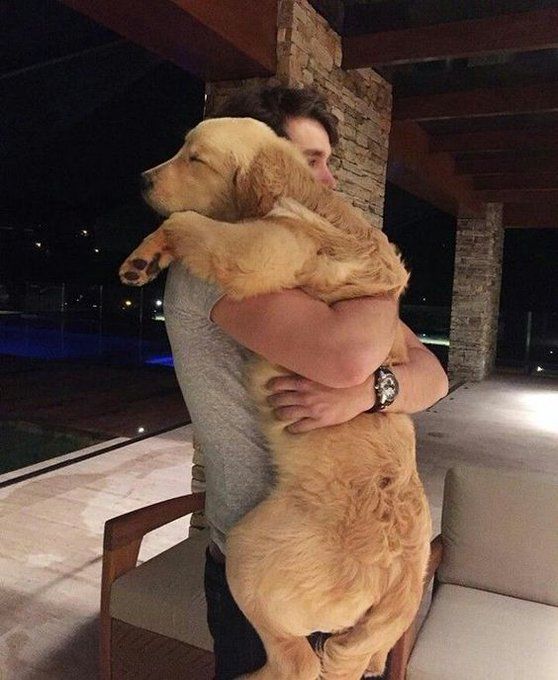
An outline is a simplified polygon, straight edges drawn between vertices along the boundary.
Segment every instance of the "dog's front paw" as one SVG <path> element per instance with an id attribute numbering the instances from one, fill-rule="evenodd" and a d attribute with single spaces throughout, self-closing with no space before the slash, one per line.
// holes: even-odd
<path id="1" fill-rule="evenodd" d="M 158 252 L 151 254 L 149 260 L 144 257 L 138 256 L 137 251 L 127 258 L 120 268 L 119 275 L 121 282 L 130 286 L 140 286 L 144 285 L 155 278 L 160 272 L 162 268 L 161 263 L 161 259 L 164 253 Z"/>
<path id="2" fill-rule="evenodd" d="M 156 278 L 160 271 L 168 266 L 174 258 L 172 252 L 166 241 L 164 231 L 160 228 L 154 232 L 147 236 L 125 261 L 119 269 L 119 277 L 124 285 L 141 286 Z"/>

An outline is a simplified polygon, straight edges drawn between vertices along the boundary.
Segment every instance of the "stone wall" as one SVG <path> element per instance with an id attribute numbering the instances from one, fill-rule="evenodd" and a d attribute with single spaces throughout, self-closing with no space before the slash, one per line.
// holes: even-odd
<path id="1" fill-rule="evenodd" d="M 391 85 L 370 68 L 347 71 L 341 69 L 342 50 L 340 37 L 306 0 L 279 0 L 277 53 L 278 59 L 277 76 L 267 81 L 295 87 L 311 85 L 326 95 L 332 112 L 338 118 L 340 142 L 334 152 L 331 166 L 339 182 L 339 188 L 352 202 L 369 216 L 371 223 L 378 227 L 382 227 L 382 220 L 392 101 Z M 211 110 L 234 91 L 263 80 L 252 79 L 247 81 L 212 83 L 207 86 L 207 111 Z"/>
<path id="2" fill-rule="evenodd" d="M 451 379 L 481 380 L 493 370 L 496 348 L 503 248 L 502 204 L 487 204 L 485 218 L 458 217 L 457 226 L 453 294 L 451 318 L 449 359 L 448 370 Z"/>

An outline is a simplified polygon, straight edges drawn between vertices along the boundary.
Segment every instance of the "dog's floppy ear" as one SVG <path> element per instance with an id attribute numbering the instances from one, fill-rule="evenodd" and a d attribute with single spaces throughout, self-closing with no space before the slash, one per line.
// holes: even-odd
<path id="1" fill-rule="evenodd" d="M 263 216 L 271 210 L 279 197 L 286 196 L 297 199 L 304 193 L 303 188 L 309 188 L 315 183 L 303 159 L 298 158 L 298 154 L 286 140 L 279 139 L 259 150 L 246 168 L 239 168 L 235 175 L 236 202 L 240 213 L 243 217 Z"/>

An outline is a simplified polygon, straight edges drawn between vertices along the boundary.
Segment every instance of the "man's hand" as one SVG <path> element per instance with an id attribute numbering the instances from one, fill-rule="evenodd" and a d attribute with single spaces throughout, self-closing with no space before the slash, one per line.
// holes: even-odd
<path id="1" fill-rule="evenodd" d="M 297 375 L 291 375 L 272 379 L 268 384 L 271 394 L 268 398 L 269 405 L 273 406 L 275 415 L 278 420 L 297 420 L 286 428 L 289 432 L 296 433 L 306 432 L 318 428 L 340 424 L 350 420 L 373 406 L 374 400 L 372 392 L 372 377 L 359 385 L 346 388 L 332 388 Z"/>
<path id="2" fill-rule="evenodd" d="M 297 375 L 274 378 L 268 384 L 271 394 L 268 398 L 278 420 L 296 420 L 287 429 L 294 434 L 346 422 L 372 407 L 375 400 L 373 386 L 375 365 L 370 367 L 371 375 L 363 382 L 354 386 L 339 388 L 330 387 Z M 431 406 L 446 395 L 448 391 L 448 382 L 446 374 L 437 359 L 420 341 L 406 325 L 401 322 L 409 356 L 407 363 L 391 367 L 399 383 L 400 391 L 398 396 L 385 412 L 412 414 L 421 411 Z"/>

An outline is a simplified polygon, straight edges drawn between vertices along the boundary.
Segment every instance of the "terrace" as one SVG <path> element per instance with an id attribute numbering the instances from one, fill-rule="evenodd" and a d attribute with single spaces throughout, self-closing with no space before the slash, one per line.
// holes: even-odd
<path id="1" fill-rule="evenodd" d="M 191 425 L 133 443 L 126 443 L 109 452 L 0 488 L 0 513 L 3 632 L 0 647 L 5 680 L 93 680 L 97 679 L 99 590 L 100 585 L 103 525 L 108 518 L 184 493 L 191 481 L 192 443 Z M 500 469 L 527 470 L 558 476 L 556 409 L 558 396 L 556 380 L 537 377 L 496 376 L 481 382 L 463 384 L 437 405 L 416 417 L 419 470 L 431 505 L 435 534 L 439 530 L 444 472 L 452 465 L 466 463 Z M 139 558 L 141 562 L 186 538 L 189 522 L 186 517 L 151 533 L 144 540 Z"/>
<path id="2" fill-rule="evenodd" d="M 155 0 L 151 3 L 64 0 L 64 4 L 111 32 L 76 55 L 92 71 L 105 69 L 112 91 L 132 84 L 164 59 L 173 63 L 203 86 L 197 93 L 208 111 L 233 90 L 262 78 L 296 85 L 313 84 L 328 94 L 342 136 L 333 161 L 341 190 L 395 241 L 418 238 L 402 228 L 409 197 L 444 215 L 455 243 L 449 304 L 410 298 L 401 315 L 449 368 L 452 390 L 439 404 L 416 416 L 419 470 L 432 508 L 435 534 L 439 530 L 444 473 L 457 463 L 558 475 L 556 411 L 558 406 L 558 320 L 555 257 L 540 257 L 526 247 L 521 264 L 529 274 L 538 273 L 550 303 L 535 309 L 500 306 L 504 247 L 535 231 L 552 246 L 558 223 L 558 177 L 555 151 L 558 144 L 558 3 L 522 1 L 483 3 L 329 0 L 214 0 L 211 7 L 186 0 Z M 37 278 L 4 304 L 0 320 L 1 436 L 4 447 L 0 471 L 0 552 L 1 591 L 0 675 L 7 680 L 87 680 L 97 677 L 99 604 L 103 524 L 109 518 L 189 491 L 192 479 L 192 429 L 174 374 L 163 326 L 162 286 L 145 293 L 85 283 L 81 286 L 41 284 Z M 61 91 L 55 105 L 43 96 L 45 111 L 30 106 L 30 92 L 43 91 L 40 74 L 26 68 L 6 74 L 17 82 L 13 119 L 19 122 L 10 145 L 50 119 L 44 136 L 87 119 L 89 101 Z M 182 540 L 188 533 L 188 520 L 180 520 L 149 535 L 141 547 L 140 562 Z M 509 286 L 520 297 L 536 281 L 516 275 Z M 430 244 L 426 268 L 434 270 L 437 253 Z M 32 237 L 34 257 L 44 246 Z M 170 88 L 178 97 L 180 90 L 172 76 Z M 136 235 L 124 234 L 126 249 Z M 18 239 L 7 236 L 10 249 Z"/>

